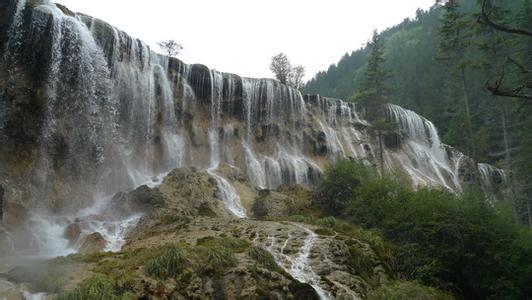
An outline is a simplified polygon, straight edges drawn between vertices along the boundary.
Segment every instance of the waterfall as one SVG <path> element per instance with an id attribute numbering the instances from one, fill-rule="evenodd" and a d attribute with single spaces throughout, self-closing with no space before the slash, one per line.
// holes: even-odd
<path id="1" fill-rule="evenodd" d="M 317 239 L 317 235 L 311 230 L 300 224 L 295 223 L 291 223 L 291 225 L 304 232 L 306 236 L 300 249 L 293 257 L 285 254 L 285 249 L 294 238 L 290 232 L 287 233 L 287 237 L 281 245 L 278 244 L 278 240 L 273 236 L 268 236 L 266 249 L 274 256 L 277 263 L 288 273 L 295 279 L 301 282 L 310 284 L 315 290 L 321 299 L 331 299 L 331 296 L 320 285 L 320 277 L 311 267 L 309 259 L 311 252 Z"/>
<path id="2" fill-rule="evenodd" d="M 33 192 L 32 204 L 43 218 L 35 221 L 57 238 L 61 220 L 49 216 L 50 203 L 64 206 L 68 218 L 77 218 L 79 207 L 107 206 L 108 199 L 117 192 L 131 190 L 141 185 L 157 186 L 173 168 L 189 166 L 207 170 L 216 181 L 224 204 L 238 217 L 246 216 L 238 192 L 217 168 L 224 162 L 242 171 L 256 188 L 274 189 L 284 184 L 315 185 L 329 163 L 340 158 L 353 157 L 368 162 L 375 159 L 376 140 L 368 133 L 370 124 L 359 116 L 356 105 L 337 99 L 302 94 L 297 90 L 272 79 L 243 78 L 233 74 L 219 72 L 197 64 L 189 65 L 175 58 L 170 58 L 156 53 L 146 44 L 100 20 L 84 15 L 67 15 L 48 0 L 39 0 L 26 12 L 26 1 L 18 0 L 0 65 L 8 66 L 11 73 L 19 69 L 29 72 L 39 66 L 43 71 L 39 82 L 27 81 L 38 89 L 42 111 L 33 109 L 24 111 L 30 117 L 22 121 L 2 112 L 2 124 L 9 122 L 32 129 L 36 134 L 20 137 L 30 141 L 29 151 L 35 154 L 27 185 Z M 414 186 L 429 186 L 461 191 L 460 164 L 464 159 L 462 153 L 449 157 L 449 147 L 442 145 L 434 124 L 413 112 L 390 104 L 387 108 L 389 119 L 399 124 L 398 145 L 386 145 L 384 154 L 387 168 L 398 168 L 409 174 Z M 103 223 L 93 223 L 90 230 L 99 230 L 115 245 L 120 245 L 127 227 L 135 225 L 136 215 L 120 220 L 107 220 Z M 486 166 L 478 165 L 485 186 L 497 183 L 486 178 L 498 175 Z M 41 247 L 57 254 L 65 249 L 60 238 Z M 0 106 L 9 112 L 11 102 L 0 96 Z M 15 93 L 9 83 L 0 82 L 0 89 Z M 25 57 L 25 53 L 31 53 L 38 61 Z M 2 170 L 9 175 L 13 170 Z"/>

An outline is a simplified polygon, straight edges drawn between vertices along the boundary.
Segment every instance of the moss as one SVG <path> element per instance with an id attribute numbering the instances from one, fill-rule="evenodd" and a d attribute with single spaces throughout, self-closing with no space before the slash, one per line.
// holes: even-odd
<path id="1" fill-rule="evenodd" d="M 241 239 L 229 236 L 222 236 L 220 237 L 207 237 L 201 238 L 197 240 L 197 246 L 203 247 L 207 248 L 222 247 L 230 249 L 233 253 L 241 253 L 246 251 L 250 247 L 250 243 L 248 241 Z"/>
<path id="2" fill-rule="evenodd" d="M 198 214 L 201 216 L 210 217 L 215 217 L 217 216 L 215 212 L 209 207 L 207 203 L 202 203 L 199 208 L 198 210 Z"/>
<path id="3" fill-rule="evenodd" d="M 319 228 L 315 230 L 314 230 L 316 234 L 326 236 L 334 236 L 335 234 L 336 233 L 332 230 L 328 228 Z"/>
<path id="4" fill-rule="evenodd" d="M 300 282 L 296 280 L 292 280 L 292 281 L 289 286 L 290 291 L 294 295 L 295 299 L 299 299 L 316 300 L 320 299 L 320 298 L 312 286 L 308 284 Z"/>
<path id="5" fill-rule="evenodd" d="M 263 248 L 258 246 L 254 246 L 249 249 L 248 253 L 250 257 L 254 259 L 258 263 L 269 270 L 276 271 L 280 270 L 280 269 L 275 260 L 272 254 Z"/>
<path id="6" fill-rule="evenodd" d="M 416 282 L 402 281 L 394 281 L 369 292 L 366 299 L 373 300 L 387 299 L 392 300 L 408 300 L 412 299 L 419 300 L 442 300 L 455 299 L 450 295 L 433 288 L 424 286 Z"/>

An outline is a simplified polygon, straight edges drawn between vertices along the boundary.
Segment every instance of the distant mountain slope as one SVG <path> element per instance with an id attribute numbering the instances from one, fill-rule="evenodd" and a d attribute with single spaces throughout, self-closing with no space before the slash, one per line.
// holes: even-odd
<path id="1" fill-rule="evenodd" d="M 388 68 L 393 71 L 395 76 L 392 81 L 392 93 L 391 97 L 393 102 L 413 109 L 430 118 L 437 118 L 437 114 L 430 111 L 432 107 L 422 100 L 435 97 L 439 94 L 438 80 L 443 76 L 440 67 L 432 61 L 436 53 L 438 42 L 438 21 L 443 9 L 435 6 L 426 12 L 419 10 L 414 20 L 406 19 L 400 24 L 380 33 L 385 43 L 385 52 Z M 326 96 L 348 99 L 356 91 L 359 74 L 367 59 L 368 51 L 365 47 L 343 56 L 336 65 L 331 65 L 326 72 L 320 72 L 306 84 L 305 92 L 312 94 L 320 94 Z"/>

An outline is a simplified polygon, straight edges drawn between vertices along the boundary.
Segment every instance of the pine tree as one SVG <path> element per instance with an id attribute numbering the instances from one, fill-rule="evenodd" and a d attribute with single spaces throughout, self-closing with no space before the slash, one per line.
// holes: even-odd
<path id="1" fill-rule="evenodd" d="M 381 174 L 384 174 L 384 137 L 392 132 L 397 128 L 397 124 L 386 119 L 383 110 L 385 104 L 389 102 L 389 97 L 388 80 L 392 75 L 384 66 L 385 62 L 383 45 L 376 29 L 373 33 L 372 39 L 368 46 L 371 50 L 368 60 L 363 71 L 363 77 L 359 84 L 358 90 L 352 98 L 357 102 L 365 109 L 366 119 L 372 123 L 368 131 L 377 137 L 379 148 L 379 163 Z"/>
<path id="2" fill-rule="evenodd" d="M 447 78 L 445 82 L 447 89 L 447 96 L 453 99 L 462 99 L 462 104 L 457 104 L 454 123 L 457 124 L 464 123 L 467 131 L 466 146 L 466 154 L 473 159 L 476 159 L 476 150 L 474 144 L 475 137 L 474 132 L 470 104 L 470 97 L 468 91 L 468 83 L 467 72 L 472 63 L 465 54 L 470 46 L 471 33 L 469 29 L 470 25 L 468 20 L 466 14 L 462 12 L 458 0 L 449 0 L 443 6 L 444 12 L 440 21 L 438 54 L 436 58 L 444 64 L 446 68 Z M 475 171 L 471 168 L 468 173 L 473 174 Z M 463 121 L 459 120 L 464 117 Z"/>

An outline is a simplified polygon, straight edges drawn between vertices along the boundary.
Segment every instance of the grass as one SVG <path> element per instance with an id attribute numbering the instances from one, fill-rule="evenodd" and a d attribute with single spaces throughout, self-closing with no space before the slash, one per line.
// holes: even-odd
<path id="1" fill-rule="evenodd" d="M 272 254 L 263 248 L 258 246 L 252 246 L 248 251 L 249 256 L 254 259 L 257 263 L 270 270 L 275 271 L 279 270 L 279 267 L 276 262 Z"/>
<path id="2" fill-rule="evenodd" d="M 207 250 L 207 261 L 209 266 L 215 271 L 221 271 L 227 268 L 236 266 L 236 259 L 234 255 L 228 248 L 222 247 L 214 247 Z"/>
<path id="3" fill-rule="evenodd" d="M 146 261 L 144 265 L 144 270 L 148 275 L 159 278 L 164 278 L 175 277 L 181 274 L 188 264 L 188 261 L 186 256 L 186 252 L 182 249 L 175 245 L 169 245 L 162 249 L 160 254 L 153 258 Z"/>
<path id="4" fill-rule="evenodd" d="M 60 293 L 56 299 L 61 300 L 86 300 L 92 299 L 119 300 L 134 299 L 133 295 L 126 293 L 122 293 L 120 290 L 110 278 L 101 274 L 96 274 L 81 283 L 78 287 L 73 290 Z"/>

